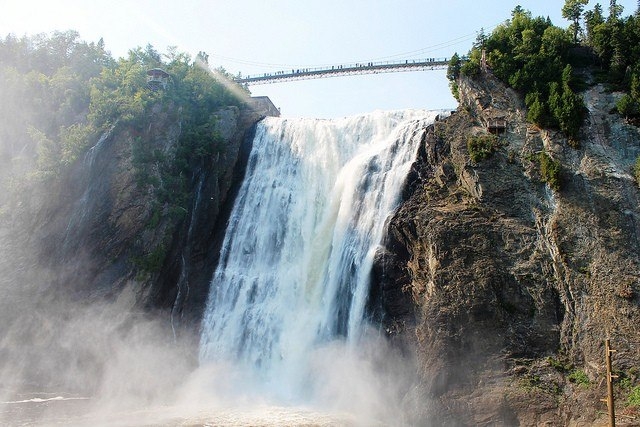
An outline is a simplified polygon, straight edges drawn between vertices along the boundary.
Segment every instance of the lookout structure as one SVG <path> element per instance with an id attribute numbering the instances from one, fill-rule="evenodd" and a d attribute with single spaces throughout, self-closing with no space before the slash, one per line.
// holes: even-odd
<path id="1" fill-rule="evenodd" d="M 165 71 L 159 68 L 154 68 L 147 71 L 147 85 L 150 89 L 155 91 L 161 89 L 166 90 L 170 80 L 170 75 Z"/>
<path id="2" fill-rule="evenodd" d="M 246 100 L 246 104 L 247 104 L 249 108 L 264 116 L 269 117 L 280 117 L 280 111 L 267 96 L 257 96 L 255 97 L 251 97 Z"/>
<path id="3" fill-rule="evenodd" d="M 489 133 L 496 135 L 502 135 L 506 133 L 507 124 L 507 120 L 503 117 L 495 117 L 489 118 L 486 122 L 486 126 Z"/>

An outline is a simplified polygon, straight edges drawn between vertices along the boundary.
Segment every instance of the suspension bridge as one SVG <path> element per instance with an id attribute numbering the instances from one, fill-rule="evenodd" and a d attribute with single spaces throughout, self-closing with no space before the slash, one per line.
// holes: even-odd
<path id="1" fill-rule="evenodd" d="M 386 73 L 397 72 L 443 69 L 448 66 L 449 59 L 445 58 L 427 58 L 429 59 L 416 60 L 412 59 L 395 61 L 377 62 L 369 62 L 335 65 L 313 68 L 294 68 L 290 70 L 271 72 L 257 75 L 235 78 L 236 83 L 252 85 L 275 83 L 288 81 L 312 79 L 352 75 Z"/>

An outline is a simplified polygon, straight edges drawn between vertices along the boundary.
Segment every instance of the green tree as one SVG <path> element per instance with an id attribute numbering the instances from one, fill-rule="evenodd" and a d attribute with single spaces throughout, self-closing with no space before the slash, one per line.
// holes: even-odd
<path id="1" fill-rule="evenodd" d="M 552 128 L 553 127 L 559 126 L 559 118 L 562 114 L 562 100 L 559 85 L 557 82 L 551 82 L 549 85 L 549 91 L 548 102 L 549 110 L 551 117 L 549 124 Z"/>
<path id="2" fill-rule="evenodd" d="M 615 22 L 619 21 L 624 9 L 625 8 L 621 5 L 617 5 L 617 0 L 610 0 L 609 12 L 608 21 L 611 22 Z"/>
<path id="3" fill-rule="evenodd" d="M 540 126 L 545 126 L 548 122 L 548 116 L 545 103 L 542 101 L 540 92 L 536 91 L 530 93 L 526 95 L 525 102 L 527 106 L 527 120 Z"/>
<path id="4" fill-rule="evenodd" d="M 460 70 L 462 62 L 459 56 L 456 51 L 451 58 L 448 64 L 447 72 L 446 76 L 450 81 L 458 79 L 460 74 Z"/>
<path id="5" fill-rule="evenodd" d="M 584 8 L 588 3 L 589 0 L 565 0 L 565 3 L 562 9 L 562 16 L 566 19 L 572 22 L 570 29 L 573 34 L 573 39 L 574 43 L 578 43 L 578 36 L 581 30 L 580 22 Z"/>
<path id="6" fill-rule="evenodd" d="M 569 143 L 573 148 L 578 148 L 579 142 L 578 143 L 579 132 L 582 125 L 584 114 L 584 103 L 581 96 L 575 93 L 568 86 L 564 88 L 561 99 L 562 101 L 562 107 L 560 115 L 558 118 L 560 124 L 560 128 L 569 139 Z"/>
<path id="7" fill-rule="evenodd" d="M 544 152 L 540 152 L 538 155 L 538 161 L 540 170 L 540 174 L 542 181 L 547 183 L 553 190 L 560 190 L 561 186 L 561 167 L 560 162 L 551 158 L 548 154 Z"/>
<path id="8" fill-rule="evenodd" d="M 36 146 L 37 156 L 37 169 L 36 174 L 41 178 L 48 178 L 56 176 L 59 172 L 61 163 L 61 155 L 59 146 L 55 141 L 51 139 L 42 131 L 34 127 L 29 127 L 28 131 Z"/>
<path id="9" fill-rule="evenodd" d="M 558 58 L 561 59 L 566 57 L 566 53 L 569 49 L 570 41 L 566 32 L 559 28 L 554 26 L 549 26 L 543 31 L 539 55 L 548 59 L 554 59 Z"/>
<path id="10" fill-rule="evenodd" d="M 620 100 L 617 102 L 616 107 L 619 113 L 628 119 L 640 116 L 640 76 L 633 72 L 631 79 L 630 92 L 622 96 Z"/>
<path id="11" fill-rule="evenodd" d="M 598 2 L 591 11 L 585 11 L 584 16 L 586 35 L 586 42 L 588 46 L 594 47 L 595 43 L 595 38 L 596 28 L 601 25 L 604 24 L 605 20 L 603 14 L 602 6 Z"/>
<path id="12" fill-rule="evenodd" d="M 638 115 L 639 111 L 639 107 L 637 102 L 628 94 L 624 94 L 621 98 L 616 104 L 616 107 L 619 113 L 628 119 L 630 117 Z"/>
<path id="13" fill-rule="evenodd" d="M 458 85 L 457 81 L 460 75 L 461 68 L 462 62 L 458 54 L 454 53 L 449 62 L 446 75 L 449 82 L 449 86 L 452 93 L 455 99 L 459 101 Z"/>

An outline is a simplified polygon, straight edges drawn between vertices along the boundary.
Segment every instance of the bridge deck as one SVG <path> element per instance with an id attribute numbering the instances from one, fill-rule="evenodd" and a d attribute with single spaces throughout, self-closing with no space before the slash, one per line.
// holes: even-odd
<path id="1" fill-rule="evenodd" d="M 266 73 L 260 76 L 249 76 L 234 80 L 238 83 L 252 85 L 259 84 L 265 84 L 286 81 L 298 80 L 347 75 L 384 73 L 405 71 L 426 70 L 439 69 L 446 68 L 448 64 L 448 59 L 444 58 L 430 58 L 423 60 L 410 60 L 362 63 L 343 65 L 336 65 L 329 67 L 294 69 L 290 71 L 281 71 L 270 73 Z"/>

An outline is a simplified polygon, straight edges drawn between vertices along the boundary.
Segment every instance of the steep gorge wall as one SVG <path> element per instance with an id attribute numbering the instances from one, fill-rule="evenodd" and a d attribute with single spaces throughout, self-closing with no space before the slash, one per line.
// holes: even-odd
<path id="1" fill-rule="evenodd" d="M 487 73 L 478 79 L 460 81 L 461 106 L 455 114 L 430 128 L 407 186 L 406 201 L 389 224 L 388 238 L 374 270 L 374 291 L 384 306 L 386 330 L 414 347 L 425 385 L 426 410 L 450 425 L 520 425 L 593 423 L 602 407 L 604 338 L 610 338 L 617 349 L 615 367 L 635 383 L 640 365 L 640 268 L 639 237 L 640 192 L 630 170 L 640 151 L 640 136 L 636 128 L 624 124 L 618 115 L 609 114 L 615 95 L 607 94 L 597 85 L 584 94 L 590 109 L 580 149 L 571 149 L 561 135 L 526 124 L 522 99 Z M 468 136 L 485 134 L 487 119 L 504 115 L 508 124 L 500 149 L 490 158 L 473 164 L 466 145 Z M 540 151 L 561 162 L 561 190 L 553 190 L 541 180 L 537 159 Z M 567 381 L 567 374 L 573 369 L 585 371 L 592 383 L 586 388 Z"/>
<path id="2" fill-rule="evenodd" d="M 199 322 L 214 264 L 216 235 L 224 228 L 224 211 L 231 202 L 234 186 L 240 181 L 251 144 L 253 127 L 264 115 L 250 108 L 226 107 L 214 113 L 217 117 L 216 131 L 222 138 L 221 149 L 187 171 L 185 192 L 187 196 L 186 207 L 177 216 L 170 211 L 171 206 L 158 204 L 157 192 L 153 186 L 140 185 L 136 170 L 145 167 L 149 176 L 159 181 L 163 179 L 161 163 L 135 164 L 135 146 L 142 141 L 163 158 L 174 157 L 181 131 L 180 111 L 174 105 L 157 105 L 153 108 L 148 128 L 139 133 L 126 126 L 115 126 L 101 137 L 82 159 L 57 180 L 47 181 L 46 185 L 33 185 L 28 193 L 18 194 L 4 216 L 1 237 L 8 242 L 2 248 L 11 249 L 14 263 L 2 271 L 16 273 L 7 278 L 7 283 L 25 283 L 39 297 L 71 299 L 81 303 L 125 297 L 133 309 L 161 310 L 170 313 L 174 328 L 181 319 L 191 328 Z M 21 252 L 28 267 L 15 268 Z"/>

